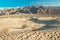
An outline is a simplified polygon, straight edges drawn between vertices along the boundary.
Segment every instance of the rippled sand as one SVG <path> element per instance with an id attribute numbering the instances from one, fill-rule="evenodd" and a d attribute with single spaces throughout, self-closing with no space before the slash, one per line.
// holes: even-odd
<path id="1" fill-rule="evenodd" d="M 43 17 L 35 19 L 33 18 L 32 20 L 28 20 L 31 18 L 27 18 L 23 17 L 24 18 L 6 18 L 0 19 L 0 40 L 60 40 L 60 25 L 56 25 L 59 24 L 60 24 L 60 21 L 57 21 L 56 18 L 48 17 Z M 23 26 L 25 24 L 29 27 L 23 28 L 22 29 L 22 24 Z"/>
<path id="2" fill-rule="evenodd" d="M 60 32 L 58 30 L 54 29 L 53 30 L 49 30 L 39 31 L 29 31 L 19 32 L 21 31 L 9 33 L 1 35 L 0 34 L 0 39 L 3 40 L 60 40 Z"/>

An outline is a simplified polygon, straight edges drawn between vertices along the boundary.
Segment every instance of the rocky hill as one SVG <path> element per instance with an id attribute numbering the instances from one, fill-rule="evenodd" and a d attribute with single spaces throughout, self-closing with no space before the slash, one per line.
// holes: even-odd
<path id="1" fill-rule="evenodd" d="M 59 15 L 60 13 L 59 9 L 60 11 L 60 7 L 56 7 L 44 6 L 26 6 L 28 7 L 18 8 L 13 8 L 7 9 L 9 8 L 2 10 L 0 10 L 0 14 L 2 15 L 15 14 L 23 13 L 28 14 L 41 14 L 46 15 L 44 14 L 51 15 Z"/>

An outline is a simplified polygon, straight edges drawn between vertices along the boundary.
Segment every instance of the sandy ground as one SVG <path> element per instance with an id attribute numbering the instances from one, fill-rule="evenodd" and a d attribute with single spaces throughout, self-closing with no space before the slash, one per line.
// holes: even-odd
<path id="1" fill-rule="evenodd" d="M 49 17 L 41 17 L 37 19 L 42 20 L 53 20 L 57 18 Z"/>
<path id="2" fill-rule="evenodd" d="M 54 22 L 54 25 L 53 24 L 48 24 L 44 22 L 52 23 L 50 22 L 50 20 L 56 20 L 57 18 L 54 18 L 54 17 L 40 17 L 40 18 L 37 18 L 39 21 L 37 23 L 35 19 L 34 22 L 32 20 L 29 20 L 30 18 L 25 18 L 25 17 L 22 17 L 22 18 L 2 18 L 2 19 L 0 19 L 0 40 L 30 40 L 31 39 L 31 40 L 60 40 L 60 30 L 57 30 L 57 28 L 54 29 L 54 28 L 52 29 L 52 28 L 50 28 L 50 27 L 52 25 L 54 27 L 55 26 L 55 23 L 60 24 L 59 22 L 58 22 L 57 21 L 55 22 L 55 21 L 51 21 Z M 45 26 L 50 25 L 49 27 L 51 30 L 48 29 L 48 30 L 46 30 L 47 28 L 45 28 Z M 25 24 L 25 25 L 27 25 L 28 27 L 25 28 L 22 28 L 23 25 Z M 40 20 L 44 20 L 43 23 L 39 23 L 40 22 Z M 37 30 L 39 28 L 43 30 Z M 45 28 L 45 30 L 42 29 L 42 28 Z M 7 32 L 5 32 L 5 29 Z M 56 26 L 58 26 L 57 24 Z M 6 28 L 4 29 L 4 28 Z M 59 25 L 60 26 L 60 25 Z M 33 29 L 32 28 L 33 28 Z M 34 28 L 35 28 L 35 29 Z M 33 30 L 34 29 L 34 30 Z M 5 32 L 5 33 L 4 32 Z"/>
<path id="3" fill-rule="evenodd" d="M 39 31 L 30 31 L 26 32 L 28 31 L 20 32 L 22 31 L 14 32 L 7 34 L 1 35 L 0 39 L 3 40 L 60 40 L 60 32 L 58 30 L 54 29 L 55 30 L 51 30 Z"/>
<path id="4" fill-rule="evenodd" d="M 28 29 L 31 30 L 31 27 L 34 27 L 38 28 L 44 26 L 45 26 L 45 24 L 41 24 L 35 23 L 31 21 L 27 21 L 29 20 L 25 18 L 2 18 L 4 19 L 0 19 L 0 30 L 2 30 L 4 28 L 11 28 L 9 29 L 13 30 L 17 31 L 21 29 L 24 24 L 28 25 L 29 26 Z M 28 28 L 24 29 L 25 30 Z M 37 26 L 38 26 L 39 27 L 37 27 Z M 15 29 L 16 29 L 17 30 L 15 30 Z"/>

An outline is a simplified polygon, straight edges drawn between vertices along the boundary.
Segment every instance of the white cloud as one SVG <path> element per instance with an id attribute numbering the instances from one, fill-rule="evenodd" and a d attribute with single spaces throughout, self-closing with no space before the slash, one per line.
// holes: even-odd
<path id="1" fill-rule="evenodd" d="M 41 2 L 41 0 L 38 0 L 31 2 L 30 5 L 38 5 L 49 6 L 59 6 L 60 4 L 58 1 L 59 0 L 55 1 L 57 0 L 45 0 Z"/>

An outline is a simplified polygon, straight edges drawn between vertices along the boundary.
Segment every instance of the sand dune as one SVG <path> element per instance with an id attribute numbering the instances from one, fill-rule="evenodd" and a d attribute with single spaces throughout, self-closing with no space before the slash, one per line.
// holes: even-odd
<path id="1" fill-rule="evenodd" d="M 32 19 L 31 18 L 25 18 L 25 17 L 22 17 L 22 18 L 2 18 L 2 19 L 0 19 L 0 40 L 30 40 L 31 39 L 31 40 L 53 40 L 56 39 L 56 40 L 60 40 L 60 30 L 59 29 L 57 29 L 58 27 L 60 28 L 60 25 L 56 25 L 56 24 L 60 24 L 60 21 L 57 20 L 57 18 L 54 18 L 54 17 L 40 17 L 40 18 L 32 18 Z M 31 19 L 31 20 L 30 19 Z"/>
<path id="2" fill-rule="evenodd" d="M 45 26 L 45 24 L 41 24 L 35 23 L 31 21 L 29 21 L 25 18 L 3 18 L 5 19 L 0 19 L 0 30 L 4 28 L 8 28 L 13 29 L 15 30 L 16 28 L 16 30 L 21 29 L 24 24 L 28 25 L 28 28 L 30 31 L 31 27 L 34 27 L 38 28 L 44 26 Z M 26 27 L 25 31 L 27 29 Z M 37 26 L 38 26 L 39 27 L 37 27 Z"/>

